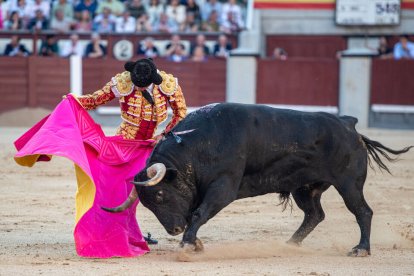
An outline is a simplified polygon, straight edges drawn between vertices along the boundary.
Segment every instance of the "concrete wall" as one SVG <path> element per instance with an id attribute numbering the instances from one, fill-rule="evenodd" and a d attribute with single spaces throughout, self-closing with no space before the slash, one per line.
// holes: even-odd
<path id="1" fill-rule="evenodd" d="M 401 13 L 401 23 L 399 26 L 375 27 L 347 27 L 335 25 L 335 10 L 329 10 L 259 10 L 262 35 L 275 34 L 304 34 L 309 35 L 316 34 L 367 35 L 390 34 L 394 34 L 407 33 L 412 34 L 414 31 L 414 10 L 403 10 Z"/>

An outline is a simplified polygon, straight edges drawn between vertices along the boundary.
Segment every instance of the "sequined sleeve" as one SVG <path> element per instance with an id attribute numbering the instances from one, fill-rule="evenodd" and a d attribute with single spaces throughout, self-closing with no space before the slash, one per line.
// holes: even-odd
<path id="1" fill-rule="evenodd" d="M 115 94 L 111 91 L 112 82 L 108 82 L 103 88 L 91 94 L 84 95 L 77 97 L 78 100 L 81 104 L 86 110 L 91 110 L 96 108 L 101 105 L 102 105 L 115 98 Z"/>
<path id="2" fill-rule="evenodd" d="M 168 100 L 173 112 L 172 120 L 170 122 L 167 126 L 164 132 L 168 132 L 180 121 L 184 118 L 185 118 L 187 111 L 187 109 L 184 97 L 180 86 L 178 85 L 177 89 L 173 95 L 169 96 Z"/>

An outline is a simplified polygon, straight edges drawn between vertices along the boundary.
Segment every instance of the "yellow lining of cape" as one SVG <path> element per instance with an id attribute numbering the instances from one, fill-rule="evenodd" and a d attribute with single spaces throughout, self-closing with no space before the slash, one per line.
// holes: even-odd
<path id="1" fill-rule="evenodd" d="M 75 222 L 77 223 L 86 212 L 92 207 L 94 200 L 96 192 L 96 188 L 94 183 L 90 177 L 76 164 L 74 162 L 77 181 L 76 204 L 76 215 Z M 13 157 L 16 163 L 22 166 L 32 167 L 36 162 L 40 156 L 40 154 L 36 154 L 32 155 L 28 155 L 20 157 Z M 50 158 L 52 158 L 52 155 L 46 155 Z"/>
<path id="2" fill-rule="evenodd" d="M 78 187 L 77 185 L 76 200 L 76 224 L 80 219 L 92 206 L 95 198 L 96 190 L 95 184 L 92 180 L 78 165 L 74 164 L 75 165 L 75 169 L 77 181 Z"/>

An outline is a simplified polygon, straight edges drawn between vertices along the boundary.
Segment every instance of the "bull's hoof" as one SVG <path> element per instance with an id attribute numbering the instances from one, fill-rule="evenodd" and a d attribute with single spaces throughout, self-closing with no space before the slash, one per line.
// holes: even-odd
<path id="1" fill-rule="evenodd" d="M 302 243 L 298 241 L 295 241 L 291 239 L 289 239 L 286 243 L 293 246 L 299 246 L 297 247 L 301 246 Z"/>
<path id="2" fill-rule="evenodd" d="M 200 239 L 197 238 L 195 242 L 195 250 L 196 252 L 200 252 L 204 251 L 204 247 L 203 244 Z"/>
<path id="3" fill-rule="evenodd" d="M 370 251 L 369 250 L 355 247 L 355 248 L 352 249 L 347 255 L 351 257 L 365 257 L 369 255 L 370 255 Z"/>
<path id="4" fill-rule="evenodd" d="M 204 247 L 200 239 L 196 238 L 195 243 L 193 244 L 184 242 L 180 242 L 180 246 L 183 250 L 184 251 L 189 253 L 192 252 L 202 252 L 204 249 Z"/>

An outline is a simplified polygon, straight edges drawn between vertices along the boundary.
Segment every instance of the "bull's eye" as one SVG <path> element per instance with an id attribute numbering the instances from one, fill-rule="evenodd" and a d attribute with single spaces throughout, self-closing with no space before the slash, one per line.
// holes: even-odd
<path id="1" fill-rule="evenodd" d="M 156 194 L 155 198 L 157 203 L 161 203 L 163 200 L 163 191 L 161 190 L 159 190 Z"/>

